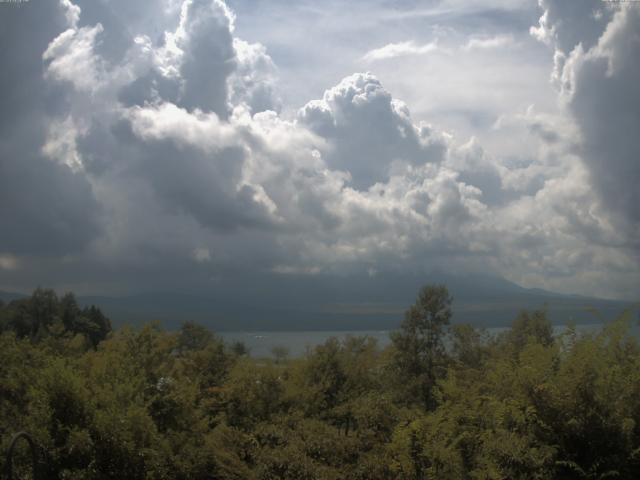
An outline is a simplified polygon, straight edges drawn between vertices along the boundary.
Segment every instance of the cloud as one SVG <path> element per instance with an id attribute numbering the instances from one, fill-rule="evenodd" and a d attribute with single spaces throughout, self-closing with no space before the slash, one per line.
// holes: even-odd
<path id="1" fill-rule="evenodd" d="M 614 6 L 598 0 L 587 0 L 580 2 L 568 2 L 561 0 L 538 0 L 539 5 L 543 12 L 537 27 L 533 26 L 530 29 L 531 34 L 540 41 L 550 45 L 557 45 L 562 52 L 569 53 L 578 43 L 582 44 L 584 48 L 588 49 L 595 45 L 611 18 Z"/>
<path id="2" fill-rule="evenodd" d="M 268 110 L 280 111 L 281 101 L 276 92 L 277 68 L 263 45 L 256 43 L 249 43 L 238 38 L 233 38 L 233 44 L 237 61 L 237 66 L 227 82 L 230 90 L 229 101 L 232 105 L 245 104 L 253 114 Z"/>
<path id="3" fill-rule="evenodd" d="M 640 129 L 640 98 L 636 87 L 640 81 L 640 68 L 634 57 L 640 47 L 640 9 L 632 3 L 622 4 L 617 8 L 599 3 L 590 5 L 578 14 L 554 2 L 542 2 L 545 9 L 539 29 L 533 31 L 536 36 L 551 43 L 555 47 L 556 69 L 554 75 L 557 80 L 562 102 L 578 129 L 580 156 L 590 174 L 590 182 L 595 188 L 601 201 L 619 221 L 627 223 L 621 227 L 630 229 L 630 240 L 640 231 L 640 199 L 636 183 L 640 175 L 640 141 L 634 133 Z"/>
<path id="4" fill-rule="evenodd" d="M 200 0 L 184 1 L 178 28 L 174 33 L 167 36 L 167 43 L 179 52 L 179 67 L 181 79 L 179 105 L 191 109 L 197 108 L 207 111 L 212 111 L 224 118 L 227 114 L 227 78 L 234 69 L 236 60 L 233 44 L 232 32 L 233 26 L 233 15 L 222 1 Z"/>
<path id="5" fill-rule="evenodd" d="M 483 37 L 471 38 L 462 48 L 467 51 L 474 50 L 479 50 L 501 48 L 510 46 L 514 44 L 514 38 L 510 35 L 497 35 L 499 36 L 487 37 Z"/>
<path id="6" fill-rule="evenodd" d="M 99 234 L 101 209 L 95 198 L 91 185 L 83 175 L 76 173 L 63 162 L 58 163 L 50 160 L 53 150 L 62 150 L 62 145 L 43 150 L 49 131 L 49 126 L 65 115 L 69 92 L 67 86 L 52 85 L 51 81 L 43 76 L 42 56 L 51 40 L 71 28 L 77 20 L 78 9 L 68 1 L 54 2 L 37 0 L 19 5 L 9 4 L 3 6 L 0 18 L 0 43 L 11 47 L 0 50 L 0 61 L 6 73 L 0 77 L 0 182 L 0 215 L 5 225 L 0 240 L 0 251 L 18 258 L 24 255 L 62 255 L 83 250 Z"/>
<path id="7" fill-rule="evenodd" d="M 14 270 L 18 267 L 19 263 L 16 257 L 15 257 L 11 255 L 0 255 L 0 270 Z"/>
<path id="8" fill-rule="evenodd" d="M 362 57 L 364 61 L 371 62 L 406 56 L 423 55 L 438 51 L 439 48 L 436 42 L 419 45 L 412 41 L 406 41 L 408 42 L 391 43 L 379 48 L 371 50 Z"/>
<path id="9" fill-rule="evenodd" d="M 634 132 L 640 131 L 640 97 L 636 86 L 640 83 L 640 67 L 635 57 L 640 47 L 640 8 L 626 7 L 616 14 L 596 46 L 587 52 L 577 48 L 568 59 L 563 73 L 568 85 L 563 92 L 569 109 L 580 129 L 582 141 L 582 157 L 590 171 L 592 184 L 596 187 L 603 202 L 616 214 L 633 223 L 636 234 L 640 232 L 640 197 L 637 182 L 640 177 L 640 140 Z"/>
<path id="10" fill-rule="evenodd" d="M 299 111 L 298 121 L 327 140 L 329 147 L 325 152 L 324 158 L 331 168 L 347 171 L 351 177 L 351 182 L 357 189 L 365 189 L 378 182 L 387 180 L 392 170 L 407 165 L 419 165 L 429 162 L 438 162 L 442 160 L 447 144 L 440 135 L 426 124 L 415 125 L 405 104 L 393 98 L 374 75 L 360 73 L 344 78 L 339 84 L 325 92 L 323 99 L 310 102 Z"/>
<path id="11" fill-rule="evenodd" d="M 135 137 L 124 140 L 139 153 L 138 162 L 131 173 L 149 181 L 159 199 L 170 209 L 178 209 L 194 217 L 203 225 L 218 229 L 226 229 L 270 223 L 268 200 L 263 202 L 259 190 L 242 181 L 242 169 L 246 153 L 240 140 L 235 138 L 233 128 L 221 123 L 215 114 L 191 113 L 172 104 L 162 104 L 156 107 L 133 107 L 129 112 L 129 123 Z"/>
<path id="12" fill-rule="evenodd" d="M 193 250 L 193 258 L 198 262 L 202 263 L 211 261 L 211 254 L 208 248 L 197 248 Z"/>
<path id="13" fill-rule="evenodd" d="M 606 208 L 614 208 L 633 220 L 634 189 L 607 202 L 604 194 L 618 182 L 627 188 L 638 175 L 629 159 L 637 155 L 621 113 L 632 127 L 636 108 L 630 81 L 637 73 L 631 60 L 636 18 L 630 10 L 619 10 L 589 49 L 564 50 L 562 98 L 573 121 L 534 109 L 503 113 L 490 132 L 518 143 L 519 155 L 501 155 L 483 144 L 483 138 L 456 138 L 441 128 L 419 120 L 373 73 L 354 73 L 328 87 L 321 98 L 306 102 L 296 114 L 280 111 L 276 65 L 264 45 L 246 42 L 236 34 L 234 14 L 220 0 L 148 0 L 139 5 L 115 0 L 109 2 L 49 3 L 18 10 L 0 33 L 6 44 L 24 44 L 24 51 L 3 50 L 11 81 L 0 79 L 13 95 L 1 95 L 5 114 L 0 119 L 0 214 L 11 228 L 0 239 L 3 284 L 27 285 L 35 278 L 60 282 L 67 286 L 90 284 L 93 291 L 182 288 L 207 291 L 222 282 L 263 281 L 265 287 L 281 276 L 344 276 L 402 274 L 423 275 L 437 268 L 455 273 L 492 272 L 529 285 L 619 296 L 637 294 L 637 254 L 628 230 L 619 230 Z M 435 51 L 435 45 L 406 43 L 381 48 L 371 59 Z M 466 45 L 471 49 L 500 47 L 510 36 L 473 36 Z M 548 38 L 563 38 L 562 27 L 550 13 L 544 23 Z M 606 118 L 621 134 L 597 129 L 595 118 Z M 22 26 L 47 25 L 31 36 Z M 610 158 L 607 169 L 598 167 L 601 155 Z M 607 98 L 615 108 L 609 109 L 598 98 Z M 12 258 L 20 268 L 6 269 Z M 618 147 L 605 140 L 612 135 Z"/>
<path id="14" fill-rule="evenodd" d="M 58 81 L 69 81 L 79 90 L 91 90 L 96 88 L 101 77 L 100 72 L 101 66 L 99 60 L 94 54 L 94 46 L 98 35 L 104 31 L 101 23 L 91 28 L 71 28 L 62 33 L 51 42 L 42 57 L 47 65 L 46 75 Z"/>
<path id="15" fill-rule="evenodd" d="M 448 52 L 435 41 L 420 45 L 412 41 L 391 43 L 379 48 L 368 51 L 362 58 L 366 62 L 375 62 L 400 57 L 425 55 L 437 52 Z M 514 45 L 515 41 L 512 35 L 498 35 L 494 36 L 483 36 L 470 38 L 460 49 L 464 51 L 481 50 L 504 48 Z"/>

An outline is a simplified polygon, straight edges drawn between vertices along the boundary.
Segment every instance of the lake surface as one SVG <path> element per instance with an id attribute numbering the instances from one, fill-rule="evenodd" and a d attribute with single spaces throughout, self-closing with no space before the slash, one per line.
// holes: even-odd
<path id="1" fill-rule="evenodd" d="M 349 336 L 365 336 L 375 339 L 380 347 L 386 347 L 390 342 L 389 331 L 376 331 L 366 330 L 362 331 L 290 331 L 264 332 L 218 332 L 228 343 L 242 341 L 249 349 L 251 357 L 273 357 L 272 351 L 276 347 L 283 347 L 289 350 L 289 356 L 293 357 L 302 356 L 307 350 L 323 343 L 331 337 L 343 339 Z M 590 325 L 577 325 L 575 329 L 579 332 L 592 332 L 602 328 L 602 324 L 592 324 Z M 500 328 L 489 328 L 485 330 L 491 334 L 497 334 L 508 329 L 504 327 Z M 561 334 L 567 326 L 554 326 L 554 334 Z M 639 330 L 636 325 L 633 330 L 637 336 Z"/>

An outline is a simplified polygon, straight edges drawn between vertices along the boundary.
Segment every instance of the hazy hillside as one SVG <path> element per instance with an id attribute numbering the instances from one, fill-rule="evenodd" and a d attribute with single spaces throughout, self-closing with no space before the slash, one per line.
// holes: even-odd
<path id="1" fill-rule="evenodd" d="M 556 324 L 565 324 L 570 321 L 578 323 L 597 323 L 604 319 L 612 319 L 632 303 L 558 294 L 538 289 L 526 289 L 500 278 L 485 276 L 462 277 L 438 273 L 428 277 L 398 276 L 394 278 L 306 276 L 292 277 L 275 276 L 267 282 L 258 277 L 253 284 L 230 281 L 216 286 L 209 293 L 189 294 L 174 292 L 155 292 L 121 297 L 109 296 L 79 296 L 78 300 L 83 305 L 95 304 L 101 307 L 116 325 L 127 323 L 141 323 L 151 320 L 160 320 L 167 328 L 177 328 L 184 320 L 198 321 L 218 331 L 248 330 L 347 330 L 393 329 L 399 325 L 408 306 L 415 301 L 415 293 L 422 284 L 435 282 L 446 284 L 454 297 L 454 323 L 471 323 L 478 326 L 507 326 L 522 309 L 532 310 L 546 307 L 551 321 Z M 0 297 L 6 301 L 21 297 L 16 293 L 0 292 Z"/>
<path id="2" fill-rule="evenodd" d="M 161 320 L 168 328 L 177 327 L 182 321 L 191 320 L 201 322 L 216 330 L 328 330 L 389 329 L 397 327 L 420 285 L 430 282 L 446 283 L 454 298 L 454 323 L 471 323 L 478 326 L 506 326 L 520 310 L 547 307 L 552 323 L 563 324 L 572 321 L 579 323 L 596 323 L 603 319 L 612 319 L 631 303 L 557 294 L 537 289 L 529 290 L 502 279 L 490 277 L 461 277 L 439 274 L 428 278 L 404 276 L 395 278 L 369 278 L 320 277 L 274 278 L 269 283 L 257 278 L 254 284 L 237 284 L 232 281 L 225 285 L 219 285 L 208 294 L 154 293 L 123 297 L 80 297 L 80 303 L 100 305 L 116 324 L 147 321 L 151 319 Z"/>

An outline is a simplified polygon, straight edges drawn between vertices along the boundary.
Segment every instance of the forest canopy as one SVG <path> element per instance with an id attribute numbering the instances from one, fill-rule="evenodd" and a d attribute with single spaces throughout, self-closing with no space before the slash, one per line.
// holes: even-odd
<path id="1" fill-rule="evenodd" d="M 557 479 L 640 478 L 640 344 L 630 331 L 633 321 L 631 311 L 604 325 L 600 331 L 580 334 L 572 326 L 555 336 L 544 311 L 522 312 L 506 332 L 493 336 L 470 325 L 451 324 L 451 299 L 445 286 L 424 286 L 388 347 L 382 349 L 369 337 L 332 338 L 300 358 L 288 358 L 285 352 L 274 352 L 274 358 L 250 358 L 241 345 L 229 345 L 205 327 L 187 321 L 178 332 L 164 331 L 158 323 L 112 330 L 109 320 L 97 307 L 80 308 L 71 293 L 59 298 L 53 291 L 37 289 L 30 298 L 0 304 L 0 448 L 5 452 L 12 434 L 27 430 L 38 445 L 42 479 L 67 479 Z M 17 465 L 27 465 L 26 453 L 20 449 L 15 460 Z"/>

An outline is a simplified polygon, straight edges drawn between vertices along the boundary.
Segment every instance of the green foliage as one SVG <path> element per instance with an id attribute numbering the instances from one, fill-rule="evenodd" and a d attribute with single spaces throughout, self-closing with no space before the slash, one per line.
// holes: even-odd
<path id="1" fill-rule="evenodd" d="M 32 298 L 0 306 L 0 448 L 6 449 L 11 433 L 27 429 L 46 455 L 45 479 L 256 479 L 380 480 L 431 479 L 569 479 L 640 478 L 640 346 L 629 330 L 632 317 L 625 315 L 598 332 L 580 336 L 574 328 L 556 337 L 544 311 L 522 312 L 507 332 L 494 338 L 465 324 L 449 327 L 451 299 L 444 287 L 425 287 L 389 347 L 382 351 L 370 337 L 333 338 L 297 359 L 275 352 L 275 358 L 251 359 L 244 350 L 226 343 L 202 326 L 186 322 L 178 332 L 166 332 L 156 324 L 110 332 L 110 324 L 97 308 L 80 309 L 71 293 L 58 299 L 52 291 L 37 290 Z"/>
<path id="2" fill-rule="evenodd" d="M 538 310 L 531 313 L 524 311 L 515 319 L 510 330 L 506 334 L 507 338 L 507 342 L 511 348 L 513 348 L 515 353 L 519 352 L 528 342 L 535 342 L 547 347 L 552 344 L 554 340 L 553 335 L 553 330 L 544 310 Z"/>
<path id="3" fill-rule="evenodd" d="M 399 332 L 394 332 L 391 336 L 395 349 L 394 354 L 395 360 L 394 364 L 396 377 L 401 382 L 398 386 L 408 400 L 421 403 L 428 409 L 432 409 L 436 406 L 435 395 L 436 380 L 442 378 L 445 356 L 444 337 L 452 315 L 451 306 L 452 300 L 446 287 L 442 285 L 429 285 L 422 288 L 415 303 L 406 313 Z"/>
<path id="4" fill-rule="evenodd" d="M 280 370 L 267 363 L 256 365 L 253 361 L 246 359 L 241 359 L 230 372 L 224 388 L 224 397 L 226 418 L 229 425 L 250 431 L 252 427 L 258 423 L 267 421 L 280 410 L 284 388 Z"/>
<path id="5" fill-rule="evenodd" d="M 205 327 L 193 322 L 186 322 L 182 325 L 177 342 L 177 347 L 181 352 L 190 351 L 196 351 L 205 349 L 214 339 L 213 333 Z"/>
<path id="6" fill-rule="evenodd" d="M 93 349 L 110 334 L 112 329 L 110 320 L 102 313 L 100 309 L 92 305 L 81 309 L 72 293 L 67 293 L 60 300 L 53 290 L 38 288 L 33 293 L 31 297 L 19 300 L 15 300 L 6 305 L 0 303 L 0 331 L 12 331 L 20 338 L 29 338 L 34 341 L 48 340 L 51 346 L 57 346 L 63 350 L 66 346 L 66 342 L 80 334 Z"/>
<path id="7" fill-rule="evenodd" d="M 474 368 L 480 368 L 484 363 L 488 357 L 489 349 L 486 344 L 488 339 L 486 333 L 473 327 L 472 325 L 466 324 L 458 324 L 452 326 L 450 334 L 451 336 L 451 349 L 453 358 L 463 366 Z"/>

